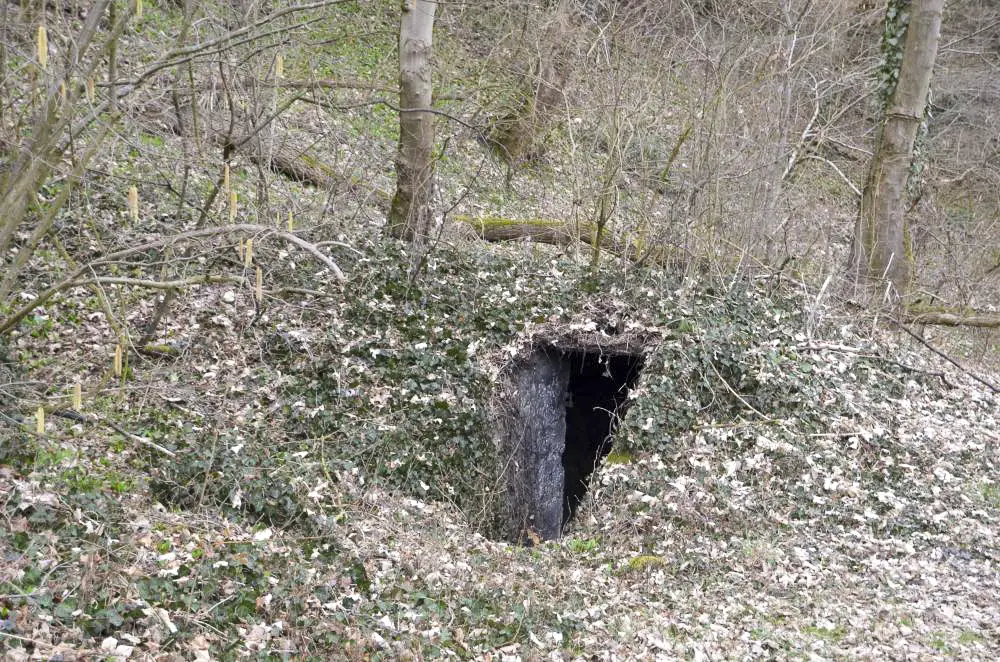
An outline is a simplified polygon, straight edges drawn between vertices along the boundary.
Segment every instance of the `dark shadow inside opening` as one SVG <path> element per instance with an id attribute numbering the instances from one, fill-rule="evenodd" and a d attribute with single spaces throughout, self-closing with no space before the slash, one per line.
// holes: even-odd
<path id="1" fill-rule="evenodd" d="M 569 364 L 570 372 L 566 396 L 566 435 L 562 461 L 564 472 L 563 525 L 572 519 L 587 490 L 590 477 L 600 461 L 611 452 L 611 439 L 617 424 L 627 408 L 629 389 L 635 385 L 644 363 L 642 355 L 622 354 L 602 354 L 597 352 L 565 351 L 562 359 Z"/>

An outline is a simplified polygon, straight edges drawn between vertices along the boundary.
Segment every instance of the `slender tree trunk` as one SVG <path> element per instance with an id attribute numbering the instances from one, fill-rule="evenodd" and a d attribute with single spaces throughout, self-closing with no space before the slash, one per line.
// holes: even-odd
<path id="1" fill-rule="evenodd" d="M 884 279 L 890 282 L 899 298 L 907 295 L 912 278 L 912 253 L 905 218 L 907 203 L 907 189 L 914 143 L 924 115 L 939 39 L 944 0 L 913 0 L 907 9 L 910 13 L 897 84 L 890 98 L 879 128 L 874 155 L 866 182 L 852 246 L 850 267 L 856 284 Z"/>
<path id="2" fill-rule="evenodd" d="M 412 242 L 422 242 L 430 233 L 432 217 L 430 207 L 433 178 L 433 155 L 434 133 L 433 114 L 415 109 L 430 108 L 432 101 L 432 37 L 436 2 L 428 0 L 403 0 L 399 48 L 400 72 L 400 137 L 396 163 L 397 185 L 389 213 L 389 231 L 391 235 L 404 238 Z"/>
<path id="3" fill-rule="evenodd" d="M 57 62 L 50 62 L 51 73 L 41 79 L 40 99 L 38 108 L 28 121 L 29 130 L 9 148 L 9 166 L 0 178 L 0 257 L 0 279 L 0 307 L 9 302 L 20 269 L 30 258 L 47 227 L 43 225 L 50 216 L 41 215 L 30 229 L 29 242 L 21 245 L 18 255 L 8 263 L 6 259 L 16 234 L 31 215 L 29 211 L 36 200 L 40 188 L 50 177 L 61 160 L 67 139 L 65 132 L 71 129 L 74 117 L 71 107 L 75 95 L 72 86 L 67 86 L 66 97 L 61 93 L 60 82 L 78 76 L 85 81 L 96 65 L 79 70 L 80 64 L 95 38 L 100 34 L 101 19 L 110 0 L 100 0 L 91 5 L 83 25 L 75 35 L 65 63 L 65 70 L 56 71 Z M 113 26 L 109 44 L 117 40 L 122 28 Z M 34 8 L 33 3 L 22 3 L 22 9 Z M 54 202 L 50 201 L 48 210 L 52 211 Z M 72 185 L 72 175 L 65 185 Z M 86 154 L 93 154 L 93 150 L 87 150 Z"/>

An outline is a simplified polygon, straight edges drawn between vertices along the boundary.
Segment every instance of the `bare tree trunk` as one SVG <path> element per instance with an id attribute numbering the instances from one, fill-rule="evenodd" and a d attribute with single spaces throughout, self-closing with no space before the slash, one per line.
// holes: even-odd
<path id="1" fill-rule="evenodd" d="M 909 7 L 910 16 L 897 83 L 888 104 L 877 137 L 875 151 L 865 186 L 851 251 L 850 268 L 856 284 L 865 281 L 887 279 L 899 297 L 906 297 L 912 278 L 912 253 L 905 221 L 907 202 L 907 188 L 914 143 L 923 118 L 939 40 L 944 0 L 913 0 Z"/>
<path id="2" fill-rule="evenodd" d="M 530 86 L 521 105 L 496 122 L 489 138 L 501 156 L 510 166 L 537 158 L 542 150 L 542 141 L 555 123 L 557 114 L 564 105 L 564 91 L 570 79 L 573 36 L 572 10 L 567 0 L 561 0 L 556 6 L 549 23 L 542 34 Z"/>
<path id="3" fill-rule="evenodd" d="M 432 190 L 433 170 L 432 156 L 434 139 L 433 113 L 418 110 L 431 107 L 432 99 L 432 37 L 436 2 L 429 0 L 404 0 L 400 29 L 399 53 L 400 67 L 400 135 L 396 164 L 397 186 L 389 214 L 389 231 L 392 236 L 404 238 L 412 242 L 419 242 L 429 236 L 431 224 L 430 198 Z"/>

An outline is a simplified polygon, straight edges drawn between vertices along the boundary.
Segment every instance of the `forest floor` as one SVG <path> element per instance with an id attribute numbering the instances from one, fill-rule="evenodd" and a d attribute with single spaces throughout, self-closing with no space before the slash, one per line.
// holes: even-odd
<path id="1" fill-rule="evenodd" d="M 158 299 L 140 286 L 77 287 L 31 315 L 7 340 L 0 378 L 0 653 L 4 660 L 423 659 L 529 660 L 904 659 L 1000 660 L 1000 377 L 994 340 L 983 349 L 959 331 L 931 339 L 964 367 L 856 312 L 824 307 L 825 341 L 802 337 L 786 350 L 808 353 L 807 365 L 830 398 L 850 405 L 832 410 L 822 429 L 803 430 L 790 420 L 761 420 L 756 411 L 728 421 L 705 417 L 654 452 L 610 456 L 594 473 L 587 498 L 560 540 L 524 547 L 482 536 L 483 522 L 432 484 L 409 492 L 390 490 L 359 469 L 334 468 L 328 457 L 337 438 L 295 438 L 284 426 L 286 414 L 308 406 L 284 400 L 285 387 L 299 378 L 279 355 L 313 361 L 342 311 L 336 287 L 318 291 L 330 277 L 294 248 L 268 239 L 251 260 L 237 254 L 235 240 L 198 247 L 189 263 L 247 280 L 190 287 L 175 303 L 153 339 L 160 352 L 127 351 L 121 376 L 112 369 L 114 346 L 149 322 Z M 294 218 L 295 230 L 344 264 L 364 265 L 380 235 L 392 173 L 395 115 L 379 105 L 332 114 L 311 106 L 282 118 L 276 140 L 323 136 L 313 155 L 339 172 L 332 191 L 290 182 L 238 158 L 232 173 L 243 222 Z M 139 105 L 125 109 L 134 125 L 95 159 L 87 182 L 55 227 L 62 244 L 39 252 L 26 271 L 23 301 L 73 265 L 67 255 L 97 254 L 193 228 L 195 207 L 181 224 L 164 181 L 179 189 L 184 139 L 158 128 Z M 579 191 L 557 160 L 517 174 L 512 181 L 472 135 L 455 133 L 439 162 L 440 207 L 512 218 L 573 218 Z M 379 46 L 335 54 L 350 74 L 392 81 L 392 24 L 384 16 L 371 27 Z M 441 244 L 470 253 L 522 256 L 532 270 L 573 250 L 486 246 L 448 229 Z M 849 224 L 855 202 L 819 202 L 802 213 Z M 217 153 L 191 172 L 189 188 L 202 194 L 220 173 Z M 141 218 L 128 224 L 124 182 L 140 181 Z M 266 264 L 267 306 L 256 306 L 250 262 Z M 119 276 L 156 279 L 161 265 L 123 264 Z M 76 383 L 83 383 L 82 418 L 66 417 Z M 41 434 L 33 434 L 38 404 L 50 411 Z M 368 93 L 348 90 L 337 101 L 349 107 Z M 212 208 L 213 220 L 225 223 L 226 200 Z M 272 294 L 286 284 L 312 293 Z M 167 480 L 180 467 L 189 480 Z"/>
<path id="2" fill-rule="evenodd" d="M 192 483 L 188 507 L 164 507 L 156 469 L 176 461 L 117 429 L 50 416 L 45 438 L 34 438 L 0 464 L 0 498 L 6 531 L 0 541 L 6 615 L 0 626 L 5 659 L 227 659 L 235 657 L 341 659 L 868 659 L 996 659 L 1000 654 L 1000 399 L 988 386 L 917 344 L 882 333 L 878 341 L 837 344 L 818 349 L 815 370 L 854 405 L 853 416 L 832 413 L 826 429 L 805 435 L 749 421 L 708 421 L 671 441 L 669 454 L 646 454 L 605 462 L 595 473 L 588 498 L 561 540 L 526 547 L 485 539 L 469 517 L 442 499 L 393 492 L 367 482 L 363 471 L 326 472 L 321 439 L 311 452 L 291 453 L 268 481 L 218 495 L 205 475 Z M 200 289 L 197 301 L 178 310 L 169 324 L 180 331 L 199 327 L 202 338 L 177 358 L 136 360 L 128 383 L 104 388 L 99 400 L 84 407 L 143 436 L 169 445 L 173 437 L 221 425 L 235 434 L 226 443 L 206 433 L 199 443 L 219 445 L 211 452 L 254 464 L 254 437 L 273 449 L 295 445 L 275 422 L 276 386 L 289 377 L 260 360 L 265 334 L 242 326 L 254 311 L 234 305 L 232 291 L 215 286 Z M 23 335 L 17 343 L 36 358 L 27 380 L 66 384 L 79 366 L 65 364 L 67 345 L 96 361 L 106 354 L 101 325 L 56 325 L 43 338 Z M 269 526 L 252 510 L 233 516 L 259 485 L 283 484 L 313 505 L 307 517 L 323 527 Z M 909 377 L 888 372 L 848 379 L 860 357 L 879 348 L 913 371 Z M 302 307 L 268 310 L 308 351 L 318 330 L 295 321 Z"/>

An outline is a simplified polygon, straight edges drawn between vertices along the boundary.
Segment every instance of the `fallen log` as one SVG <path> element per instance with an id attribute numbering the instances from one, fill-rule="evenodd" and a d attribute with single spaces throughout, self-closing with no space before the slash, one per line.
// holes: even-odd
<path id="1" fill-rule="evenodd" d="M 288 179 L 326 190 L 333 188 L 338 179 L 338 174 L 335 169 L 308 153 L 295 149 L 284 143 L 275 145 L 273 149 L 266 149 L 259 138 L 253 137 L 239 151 L 247 156 L 254 164 L 269 168 Z"/>
<path id="2" fill-rule="evenodd" d="M 983 313 L 976 311 L 962 312 L 958 313 L 947 311 L 919 311 L 909 310 L 904 312 L 903 319 L 906 323 L 955 327 L 1000 328 L 1000 314 Z"/>
<path id="3" fill-rule="evenodd" d="M 518 220 L 491 216 L 475 217 L 459 215 L 454 219 L 474 229 L 480 239 L 492 242 L 499 242 L 525 239 L 541 243 L 563 246 L 578 241 L 593 246 L 596 229 L 593 224 L 585 223 L 575 228 L 561 220 L 545 219 Z"/>
<path id="4" fill-rule="evenodd" d="M 478 238 L 490 242 L 498 242 L 524 240 L 559 246 L 566 246 L 578 242 L 593 247 L 597 244 L 597 225 L 591 222 L 571 223 L 556 219 L 534 219 L 522 220 L 491 216 L 476 217 L 464 215 L 456 215 L 454 220 L 475 231 Z M 639 241 L 621 242 L 605 234 L 600 240 L 600 248 L 618 257 L 635 262 L 646 261 L 652 256 L 654 262 L 658 262 L 662 247 L 653 246 L 643 249 Z"/>

